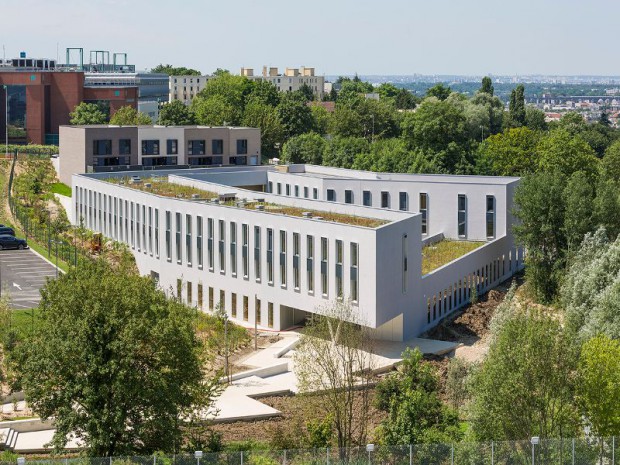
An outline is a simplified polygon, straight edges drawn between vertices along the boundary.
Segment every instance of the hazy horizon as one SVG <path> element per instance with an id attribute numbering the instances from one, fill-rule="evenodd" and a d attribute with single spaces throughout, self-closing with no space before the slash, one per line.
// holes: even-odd
<path id="1" fill-rule="evenodd" d="M 320 75 L 438 75 L 479 76 L 490 74 L 501 76 L 613 76 L 620 74 L 612 55 L 620 2 L 593 0 L 585 4 L 576 0 L 524 0 L 517 5 L 486 0 L 476 0 L 468 4 L 454 0 L 421 1 L 393 0 L 378 2 L 346 0 L 333 1 L 317 0 L 310 4 L 297 5 L 281 0 L 221 2 L 189 0 L 174 4 L 160 0 L 58 0 L 54 2 L 27 0 L 16 2 L 2 0 L 3 36 L 0 41 L 6 48 L 6 58 L 16 57 L 21 50 L 36 58 L 56 57 L 57 44 L 61 63 L 65 61 L 65 47 L 84 47 L 87 62 L 89 49 L 128 53 L 128 62 L 140 69 L 149 69 L 160 63 L 191 67 L 208 74 L 219 67 L 236 72 L 243 66 L 260 71 L 263 65 L 285 67 L 310 66 Z"/>

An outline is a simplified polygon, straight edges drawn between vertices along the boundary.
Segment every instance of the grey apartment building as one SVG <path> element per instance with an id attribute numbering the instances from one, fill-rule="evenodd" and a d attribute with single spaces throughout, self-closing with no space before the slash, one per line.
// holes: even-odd
<path id="1" fill-rule="evenodd" d="M 62 182 L 71 184 L 71 175 L 90 172 L 123 171 L 130 169 L 157 169 L 182 166 L 193 167 L 240 165 L 260 165 L 261 129 L 242 127 L 172 126 L 128 126 L 92 125 L 90 126 L 60 126 L 59 175 Z"/>

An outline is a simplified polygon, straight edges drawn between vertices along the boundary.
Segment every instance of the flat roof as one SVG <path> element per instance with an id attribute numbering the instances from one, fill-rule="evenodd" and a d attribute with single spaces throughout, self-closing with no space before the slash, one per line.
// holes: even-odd
<path id="1" fill-rule="evenodd" d="M 260 130 L 260 128 L 256 128 L 241 126 L 209 126 L 197 125 L 175 126 L 151 125 L 122 125 L 124 126 L 105 124 L 96 124 L 92 125 L 61 125 L 61 127 L 84 129 L 100 129 L 111 128 L 109 129 L 126 128 L 151 129 L 164 129 L 168 128 L 189 129 L 243 129 Z M 103 88 L 107 86 L 97 86 L 97 88 Z M 119 86 L 110 86 L 116 88 Z M 136 86 L 128 86 L 131 87 L 138 87 Z"/>

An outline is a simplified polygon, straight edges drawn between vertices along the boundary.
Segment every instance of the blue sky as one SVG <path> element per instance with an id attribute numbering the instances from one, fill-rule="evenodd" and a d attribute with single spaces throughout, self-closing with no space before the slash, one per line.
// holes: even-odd
<path id="1" fill-rule="evenodd" d="M 617 57 L 619 2 L 615 0 L 383 0 L 379 1 L 355 0 L 71 0 L 0 0 L 0 44 L 5 45 L 7 58 L 17 56 L 23 49 L 32 57 L 56 57 L 57 43 L 63 60 L 65 47 L 82 47 L 86 50 L 106 50 L 129 53 L 129 61 L 144 70 L 161 62 L 197 68 L 208 73 L 219 67 L 237 72 L 241 65 L 259 70 L 264 65 L 284 67 L 314 66 L 319 74 L 487 74 L 543 74 L 620 75 Z"/>

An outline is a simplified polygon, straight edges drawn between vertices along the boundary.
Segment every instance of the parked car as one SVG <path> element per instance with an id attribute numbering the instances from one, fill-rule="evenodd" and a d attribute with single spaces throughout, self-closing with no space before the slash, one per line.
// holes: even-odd
<path id="1" fill-rule="evenodd" d="M 0 235 L 0 250 L 7 249 L 18 249 L 22 250 L 22 249 L 29 248 L 25 239 L 19 239 L 12 235 Z"/>
<path id="2" fill-rule="evenodd" d="M 15 232 L 12 228 L 4 226 L 0 226 L 0 235 L 8 235 L 15 236 Z"/>

